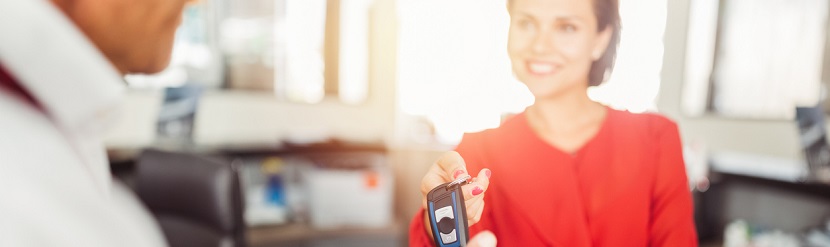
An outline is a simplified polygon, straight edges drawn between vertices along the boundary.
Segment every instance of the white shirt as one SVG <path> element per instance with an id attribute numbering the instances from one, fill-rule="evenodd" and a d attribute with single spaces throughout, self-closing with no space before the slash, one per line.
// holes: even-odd
<path id="1" fill-rule="evenodd" d="M 0 0 L 0 63 L 44 109 L 40 111 L 17 95 L 0 88 L 0 246 L 165 246 L 165 240 L 155 220 L 128 189 L 113 181 L 102 140 L 103 130 L 116 117 L 125 89 L 121 77 L 107 60 L 71 22 L 47 0 Z"/>

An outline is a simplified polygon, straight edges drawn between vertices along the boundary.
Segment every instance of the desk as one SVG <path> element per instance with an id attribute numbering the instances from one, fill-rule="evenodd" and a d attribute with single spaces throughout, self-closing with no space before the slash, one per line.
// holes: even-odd
<path id="1" fill-rule="evenodd" d="M 695 208 L 699 234 L 702 240 L 701 244 L 722 239 L 725 225 L 737 219 L 743 219 L 753 224 L 792 233 L 797 233 L 824 223 L 825 217 L 830 216 L 830 184 L 810 180 L 806 170 L 806 164 L 794 160 L 729 157 L 725 159 L 717 156 L 712 158 L 712 164 L 709 176 L 711 183 L 710 189 L 705 192 L 695 192 Z"/>
<path id="2" fill-rule="evenodd" d="M 387 226 L 376 228 L 343 228 L 328 230 L 322 230 L 316 229 L 306 224 L 300 223 L 282 225 L 276 226 L 254 227 L 248 229 L 246 233 L 247 241 L 250 247 L 279 246 L 405 246 L 407 229 L 403 223 L 399 222 L 394 222 Z M 335 243 L 335 245 L 327 244 L 328 243 Z"/>

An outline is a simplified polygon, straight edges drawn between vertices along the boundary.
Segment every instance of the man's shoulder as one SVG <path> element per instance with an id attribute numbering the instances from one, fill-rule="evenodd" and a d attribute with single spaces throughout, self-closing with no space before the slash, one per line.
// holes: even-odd
<path id="1" fill-rule="evenodd" d="M 44 113 L 32 106 L 22 101 L 17 97 L 0 90 L 0 137 L 0 159 L 4 160 L 0 166 L 13 165 L 20 162 L 37 163 L 51 161 L 61 161 L 74 156 L 71 148 L 60 131 L 49 119 Z"/>
<path id="2" fill-rule="evenodd" d="M 108 192 L 97 186 L 84 162 L 73 148 L 72 143 L 45 114 L 22 103 L 0 90 L 0 155 L 0 213 L 0 235 L 5 236 L 0 241 L 0 246 L 56 246 L 67 243 L 73 243 L 79 246 L 164 246 L 163 240 L 155 223 L 141 207 L 138 201 L 125 189 L 115 188 Z"/>

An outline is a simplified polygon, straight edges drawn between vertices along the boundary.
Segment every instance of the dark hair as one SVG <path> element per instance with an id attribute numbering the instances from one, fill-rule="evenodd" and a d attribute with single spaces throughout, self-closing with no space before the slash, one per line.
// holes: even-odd
<path id="1" fill-rule="evenodd" d="M 619 0 L 592 0 L 595 15 L 597 22 L 597 29 L 599 33 L 607 28 L 612 28 L 612 33 L 605 51 L 602 56 L 591 64 L 589 75 L 589 86 L 598 86 L 608 79 L 613 68 L 620 37 L 621 23 L 619 12 Z M 508 10 L 513 0 L 508 0 Z"/>
<path id="2" fill-rule="evenodd" d="M 612 33 L 605 51 L 602 56 L 591 64 L 589 75 L 589 86 L 596 86 L 601 84 L 610 77 L 610 73 L 612 72 L 616 55 L 618 45 L 620 37 L 621 23 L 619 12 L 619 4 L 618 0 L 593 0 L 594 6 L 594 10 L 597 21 L 598 31 L 602 31 L 606 28 L 612 28 Z"/>

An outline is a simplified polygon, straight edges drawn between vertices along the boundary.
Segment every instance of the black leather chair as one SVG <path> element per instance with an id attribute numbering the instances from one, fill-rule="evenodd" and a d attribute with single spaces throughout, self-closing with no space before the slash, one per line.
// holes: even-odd
<path id="1" fill-rule="evenodd" d="M 238 172 L 229 162 L 188 154 L 149 150 L 142 153 L 137 161 L 135 169 L 134 187 L 138 196 L 158 220 L 170 247 L 204 246 L 245 247 L 245 226 L 243 218 L 243 203 Z"/>

